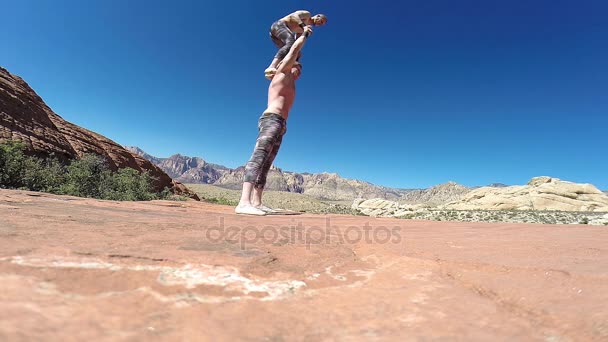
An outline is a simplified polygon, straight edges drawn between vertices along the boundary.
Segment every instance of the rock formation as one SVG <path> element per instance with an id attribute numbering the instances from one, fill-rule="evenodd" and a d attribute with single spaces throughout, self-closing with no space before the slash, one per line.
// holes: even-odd
<path id="1" fill-rule="evenodd" d="M 399 202 L 403 203 L 416 204 L 425 203 L 431 205 L 437 205 L 457 200 L 465 194 L 471 191 L 471 188 L 456 183 L 450 180 L 449 182 L 432 187 L 428 189 L 420 189 L 414 190 L 403 195 Z"/>
<path id="2" fill-rule="evenodd" d="M 354 179 L 346 179 L 341 177 L 335 173 L 322 173 L 316 174 L 289 172 L 273 166 L 268 175 L 266 189 L 276 191 L 284 191 L 304 194 L 318 199 L 339 201 L 344 200 L 351 201 L 356 198 L 373 198 L 378 197 L 392 199 L 398 199 L 411 190 L 393 189 L 379 186 L 366 182 Z M 240 167 L 236 169 L 222 171 L 223 175 L 211 184 L 231 189 L 241 189 L 244 173 L 244 167 Z"/>
<path id="3" fill-rule="evenodd" d="M 190 157 L 177 154 L 171 156 L 167 158 L 160 158 L 152 156 L 137 147 L 124 147 L 131 152 L 145 158 L 157 166 L 175 180 L 183 183 L 204 184 L 213 184 L 227 172 L 231 169 L 220 165 L 208 163 L 203 159 L 199 157 Z"/>
<path id="4" fill-rule="evenodd" d="M 296 173 L 286 173 L 273 165 L 268 173 L 267 180 L 266 189 L 273 191 L 284 191 L 298 193 L 303 193 L 304 190 L 301 186 L 303 179 L 301 175 Z M 231 169 L 226 172 L 217 180 L 212 184 L 230 189 L 240 189 L 244 178 L 245 168 L 242 166 L 235 169 Z"/>
<path id="5" fill-rule="evenodd" d="M 579 184 L 561 180 L 557 178 L 543 176 L 531 179 L 527 185 L 498 188 L 483 187 L 470 192 L 457 201 L 445 205 L 445 209 L 462 209 L 535 210 L 589 211 L 608 212 L 608 196 L 590 184 Z"/>
<path id="6" fill-rule="evenodd" d="M 404 194 L 398 201 L 383 199 L 385 198 L 374 198 L 370 199 L 360 198 L 354 200 L 351 208 L 360 212 L 365 215 L 376 217 L 401 217 L 411 215 L 413 211 L 417 211 L 424 210 L 429 207 L 432 207 L 452 201 L 461 197 L 465 194 L 471 191 L 471 188 L 449 181 L 449 182 L 432 187 L 428 189 L 417 189 Z"/>
<path id="7" fill-rule="evenodd" d="M 154 185 L 157 191 L 168 187 L 178 194 L 182 194 L 194 198 L 198 197 L 190 191 L 186 187 L 175 182 L 163 171 L 141 156 L 134 155 L 115 142 L 101 135 L 68 122 L 52 111 L 27 83 L 19 77 L 12 74 L 0 66 L 0 142 L 11 140 L 21 140 L 26 146 L 29 154 L 45 157 L 52 154 L 63 161 L 78 158 L 88 153 L 96 154 L 106 158 L 109 167 L 114 170 L 121 168 L 129 167 L 141 171 L 148 171 L 150 175 L 156 179 Z"/>
<path id="8" fill-rule="evenodd" d="M 534 178 L 526 185 L 522 186 L 496 187 L 482 187 L 465 193 L 460 199 L 446 204 L 433 206 L 432 202 L 414 204 L 400 203 L 379 198 L 369 199 L 355 199 L 351 208 L 357 210 L 363 214 L 376 217 L 395 217 L 414 216 L 413 213 L 429 209 L 450 210 L 518 210 L 523 211 L 528 210 L 586 212 L 608 212 L 608 196 L 590 184 L 579 184 L 560 180 L 560 179 L 543 176 Z"/>
<path id="9" fill-rule="evenodd" d="M 141 149 L 137 147 L 124 146 L 124 148 L 133 154 L 144 158 L 145 159 L 151 162 L 155 165 L 159 164 L 162 160 L 162 158 L 158 158 L 151 155 L 147 153 Z M 163 171 L 167 173 L 164 169 Z"/>
<path id="10" fill-rule="evenodd" d="M 409 215 L 414 210 L 422 208 L 419 206 L 408 204 L 404 204 L 393 201 L 376 198 L 366 200 L 361 198 L 354 200 L 351 208 L 365 215 L 375 217 L 401 217 Z"/>

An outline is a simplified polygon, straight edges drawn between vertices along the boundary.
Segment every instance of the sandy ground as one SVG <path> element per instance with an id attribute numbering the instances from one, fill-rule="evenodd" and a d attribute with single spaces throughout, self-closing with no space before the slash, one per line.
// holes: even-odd
<path id="1" fill-rule="evenodd" d="M 172 340 L 197 341 L 310 341 L 509 340 L 571 341 L 608 340 L 608 228 L 599 226 L 466 223 L 376 219 L 362 216 L 316 215 L 249 217 L 234 215 L 231 207 L 195 202 L 112 202 L 18 191 L 0 190 L 0 341 L 99 341 Z"/>

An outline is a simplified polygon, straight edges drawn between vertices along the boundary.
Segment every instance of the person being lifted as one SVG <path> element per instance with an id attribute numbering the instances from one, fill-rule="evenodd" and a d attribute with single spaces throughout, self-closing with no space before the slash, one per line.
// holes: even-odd
<path id="1" fill-rule="evenodd" d="M 265 77 L 269 79 L 275 74 L 278 63 L 284 58 L 299 35 L 303 34 L 305 27 L 318 26 L 324 26 L 327 22 L 327 17 L 323 14 L 319 14 L 312 16 L 309 11 L 303 10 L 298 10 L 280 19 L 272 24 L 270 30 L 270 37 L 274 43 L 279 49 L 271 63 L 265 71 Z M 297 58 L 298 62 L 300 57 L 298 54 Z"/>

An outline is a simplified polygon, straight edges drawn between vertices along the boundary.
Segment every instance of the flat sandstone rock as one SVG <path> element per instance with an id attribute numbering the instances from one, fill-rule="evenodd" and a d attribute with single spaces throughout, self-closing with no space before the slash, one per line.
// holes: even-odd
<path id="1" fill-rule="evenodd" d="M 608 339 L 608 229 L 599 226 L 466 223 L 418 221 L 357 216 L 317 215 L 251 217 L 234 215 L 232 207 L 192 201 L 114 202 L 18 191 L 0 190 L 0 341 L 39 340 L 192 340 L 198 341 L 243 340 L 475 340 L 599 341 Z"/>

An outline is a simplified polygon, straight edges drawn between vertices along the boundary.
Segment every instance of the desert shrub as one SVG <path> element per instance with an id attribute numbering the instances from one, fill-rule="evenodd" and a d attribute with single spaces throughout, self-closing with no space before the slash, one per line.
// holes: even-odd
<path id="1" fill-rule="evenodd" d="M 8 141 L 0 145 L 0 188 L 20 189 L 100 199 L 140 201 L 164 198 L 170 198 L 170 191 L 166 189 L 159 193 L 155 192 L 153 188 L 153 178 L 146 172 L 142 173 L 130 168 L 123 168 L 114 173 L 110 170 L 105 159 L 99 156 L 90 154 L 72 162 L 68 165 L 62 165 L 54 156 L 44 159 L 25 155 L 25 145 L 17 141 Z"/>
<path id="2" fill-rule="evenodd" d="M 211 197 L 207 198 L 204 198 L 204 200 L 210 203 L 218 204 L 223 205 L 227 205 L 234 206 L 238 205 L 238 201 L 235 201 L 221 197 Z"/>
<path id="3" fill-rule="evenodd" d="M 28 158 L 24 155 L 25 147 L 22 142 L 14 141 L 7 141 L 6 143 L 0 144 L 0 188 L 19 188 L 23 186 L 24 166 L 25 160 Z"/>
<path id="4" fill-rule="evenodd" d="M 0 188 L 26 189 L 26 190 L 50 192 L 57 193 L 65 178 L 65 173 L 64 166 L 57 159 L 52 156 L 46 159 L 39 158 L 25 155 L 25 146 L 22 142 L 16 141 L 8 141 L 0 145 Z"/>
<path id="5" fill-rule="evenodd" d="M 73 161 L 66 167 L 66 173 L 65 182 L 60 186 L 59 193 L 67 195 L 82 197 L 103 198 L 102 196 L 109 185 L 107 179 L 111 178 L 106 174 L 110 172 L 106 162 L 101 157 L 89 154 L 82 157 L 81 159 Z"/>
<path id="6" fill-rule="evenodd" d="M 58 193 L 61 186 L 65 181 L 65 167 L 55 158 L 41 159 L 33 157 L 28 157 L 24 162 L 24 166 L 22 182 L 23 182 L 22 188 L 29 190 L 54 193 Z"/>
<path id="7" fill-rule="evenodd" d="M 131 168 L 124 168 L 115 173 L 105 172 L 102 176 L 101 189 L 101 194 L 102 198 L 107 199 L 123 201 L 144 201 L 157 199 L 161 197 L 161 196 L 153 191 L 152 184 L 152 179 L 147 172 L 141 173 Z"/>

